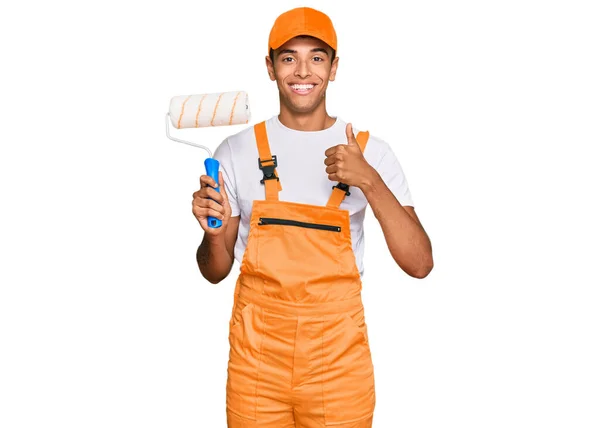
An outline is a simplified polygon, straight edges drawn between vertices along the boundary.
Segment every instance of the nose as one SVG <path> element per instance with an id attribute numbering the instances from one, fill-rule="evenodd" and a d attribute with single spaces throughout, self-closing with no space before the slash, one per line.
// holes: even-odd
<path id="1" fill-rule="evenodd" d="M 297 64 L 298 64 L 295 71 L 295 76 L 302 78 L 304 78 L 310 76 L 311 74 L 309 65 L 307 61 L 300 60 Z"/>

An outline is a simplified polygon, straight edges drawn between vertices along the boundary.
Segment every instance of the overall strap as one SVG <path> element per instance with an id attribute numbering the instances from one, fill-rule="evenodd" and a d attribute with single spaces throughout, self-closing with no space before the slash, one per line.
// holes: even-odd
<path id="1" fill-rule="evenodd" d="M 333 186 L 333 190 L 331 195 L 326 205 L 329 207 L 338 208 L 346 195 L 350 196 L 349 187 L 346 183 L 339 183 L 335 186 Z M 359 146 L 363 154 L 369 137 L 369 131 L 362 131 L 357 134 L 356 139 Z"/>
<path id="2" fill-rule="evenodd" d="M 278 200 L 278 192 L 282 190 L 276 170 L 277 164 L 277 157 L 271 154 L 266 129 L 266 123 L 264 121 L 254 125 L 254 129 L 257 146 L 259 154 L 258 163 L 259 169 L 263 170 L 263 177 L 260 181 L 260 183 L 265 185 L 266 200 Z"/>

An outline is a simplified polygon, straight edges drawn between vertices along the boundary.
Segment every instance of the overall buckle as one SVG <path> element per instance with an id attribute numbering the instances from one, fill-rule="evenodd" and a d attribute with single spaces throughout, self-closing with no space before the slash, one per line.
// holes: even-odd
<path id="1" fill-rule="evenodd" d="M 350 196 L 351 193 L 348 191 L 350 186 L 344 183 L 339 183 L 335 186 L 332 186 L 332 189 L 337 188 L 344 191 L 346 195 L 346 196 Z"/>
<path id="2" fill-rule="evenodd" d="M 277 159 L 276 155 L 272 155 L 272 160 L 261 160 L 259 156 L 258 161 L 259 169 L 263 171 L 263 179 L 261 179 L 259 183 L 264 184 L 265 180 L 269 180 L 274 179 L 279 181 L 279 178 L 275 175 L 274 171 L 277 166 Z M 263 165 L 263 162 L 272 162 L 274 163 L 271 165 Z"/>

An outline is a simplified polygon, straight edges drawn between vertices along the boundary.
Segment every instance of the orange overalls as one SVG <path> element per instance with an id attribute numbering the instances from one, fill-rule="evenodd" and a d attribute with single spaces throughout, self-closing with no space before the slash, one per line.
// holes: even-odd
<path id="1" fill-rule="evenodd" d="M 339 207 L 349 187 L 341 183 L 334 187 L 326 206 L 279 201 L 278 196 L 281 186 L 276 170 L 277 158 L 271 155 L 264 121 L 254 126 L 266 196 L 265 200 L 253 200 L 248 240 L 236 285 L 229 334 L 230 347 L 226 393 L 228 427 L 311 428 L 331 426 L 338 428 L 371 428 L 375 403 L 374 368 L 372 362 L 361 296 L 362 284 L 352 247 L 349 212 Z M 357 134 L 357 140 L 363 152 L 368 138 L 368 131 Z"/>

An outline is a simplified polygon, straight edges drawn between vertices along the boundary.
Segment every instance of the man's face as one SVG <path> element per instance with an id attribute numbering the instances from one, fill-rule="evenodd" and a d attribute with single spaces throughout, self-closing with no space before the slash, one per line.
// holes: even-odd
<path id="1" fill-rule="evenodd" d="M 275 51 L 273 62 L 267 57 L 267 66 L 270 78 L 277 83 L 282 101 L 290 110 L 300 113 L 312 112 L 323 100 L 325 96 L 328 82 L 334 80 L 337 67 L 338 58 L 331 62 L 332 49 L 326 43 L 311 37 L 296 37 L 287 42 Z"/>

